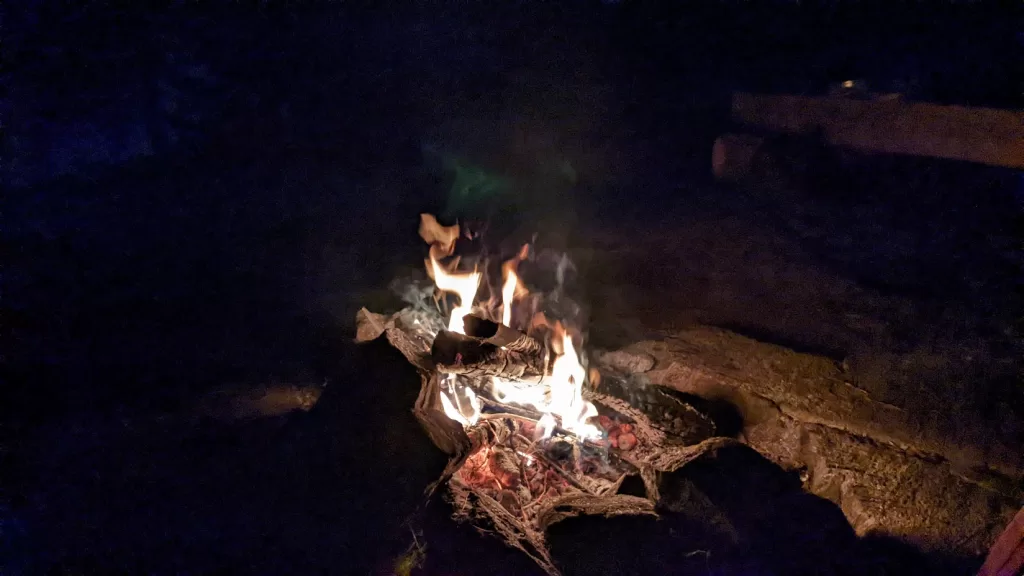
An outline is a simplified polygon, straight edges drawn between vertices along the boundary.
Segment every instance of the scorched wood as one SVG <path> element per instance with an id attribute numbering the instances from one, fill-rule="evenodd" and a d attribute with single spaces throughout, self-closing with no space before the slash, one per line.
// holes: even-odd
<path id="1" fill-rule="evenodd" d="M 480 339 L 484 342 L 514 352 L 526 354 L 541 354 L 543 350 L 543 344 L 534 338 L 522 332 L 501 324 L 473 315 L 467 315 L 463 320 L 466 335 Z"/>
<path id="2" fill-rule="evenodd" d="M 483 340 L 459 334 L 443 329 L 435 338 L 431 350 L 431 355 L 438 371 L 442 373 L 463 375 L 473 378 L 480 378 L 488 376 L 506 379 L 536 382 L 543 378 L 545 371 L 545 355 L 543 350 L 528 352 L 518 352 L 491 344 Z"/>

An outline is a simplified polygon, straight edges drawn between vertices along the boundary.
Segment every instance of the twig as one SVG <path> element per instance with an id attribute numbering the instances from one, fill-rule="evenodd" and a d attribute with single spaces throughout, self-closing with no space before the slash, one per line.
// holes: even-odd
<path id="1" fill-rule="evenodd" d="M 528 417 L 510 413 L 483 413 L 485 414 L 480 414 L 479 419 L 484 420 L 489 420 L 508 419 L 520 421 L 520 422 L 536 424 L 538 420 Z"/>
<path id="2" fill-rule="evenodd" d="M 483 405 L 488 408 L 501 410 L 503 412 L 497 413 L 481 414 L 480 419 L 491 419 L 508 418 L 534 424 L 538 424 L 541 416 L 538 412 L 505 404 L 482 395 L 478 393 L 478 397 Z M 581 438 L 561 426 L 555 425 L 552 429 L 552 434 L 577 440 L 594 447 L 600 448 L 604 445 L 587 439 Z"/>
<path id="3" fill-rule="evenodd" d="M 578 489 L 579 489 L 588 494 L 594 495 L 591 491 L 576 480 L 567 472 L 563 470 L 553 461 L 546 456 L 542 451 L 538 451 L 535 456 L 545 462 L 550 468 L 554 470 L 568 482 Z"/>

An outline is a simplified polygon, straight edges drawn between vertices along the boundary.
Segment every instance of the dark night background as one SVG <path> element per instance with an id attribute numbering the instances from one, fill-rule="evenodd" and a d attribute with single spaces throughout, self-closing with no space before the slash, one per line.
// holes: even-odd
<path id="1" fill-rule="evenodd" d="M 0 572 L 7 574 L 384 573 L 411 540 L 403 521 L 415 513 L 428 541 L 429 574 L 536 574 L 529 561 L 449 520 L 442 502 L 418 511 L 422 491 L 444 465 L 410 416 L 416 378 L 386 346 L 352 346 L 354 311 L 379 301 L 392 278 L 418 266 L 424 252 L 415 233 L 419 211 L 442 211 L 450 184 L 437 159 L 450 154 L 515 179 L 520 225 L 568 222 L 557 236 L 569 246 L 652 244 L 724 216 L 800 246 L 800 257 L 879 296 L 914 303 L 907 316 L 880 303 L 873 311 L 902 326 L 895 336 L 859 339 L 814 323 L 815 311 L 779 318 L 786 299 L 749 285 L 750 294 L 677 304 L 697 319 L 872 367 L 894 354 L 971 352 L 978 363 L 947 369 L 974 379 L 969 387 L 928 392 L 934 401 L 975 406 L 989 417 L 1020 408 L 1020 219 L 1024 179 L 1013 171 L 920 159 L 877 158 L 852 168 L 826 159 L 780 195 L 716 185 L 710 173 L 710 144 L 729 127 L 731 90 L 823 94 L 833 82 L 863 77 L 874 90 L 932 102 L 1018 109 L 1023 105 L 1019 3 L 549 2 L 298 3 L 7 2 L 3 23 L 3 267 L 3 499 L 0 503 Z M 672 536 L 637 519 L 557 526 L 551 544 L 568 573 L 864 574 L 965 573 L 979 560 L 928 557 L 898 542 L 857 542 L 836 509 L 802 501 L 764 462 L 697 466 L 692 481 L 723 497 L 752 536 L 750 545 L 730 551 L 702 524 L 680 521 Z M 182 416 L 208 391 L 271 382 L 328 383 L 319 404 L 309 413 L 231 423 Z M 685 268 L 748 266 L 742 257 L 712 255 Z M 675 282 L 653 274 L 635 282 L 669 294 Z M 915 391 L 879 389 L 899 400 Z M 640 254 L 655 269 L 662 255 Z M 866 303 L 839 303 L 861 314 Z"/>

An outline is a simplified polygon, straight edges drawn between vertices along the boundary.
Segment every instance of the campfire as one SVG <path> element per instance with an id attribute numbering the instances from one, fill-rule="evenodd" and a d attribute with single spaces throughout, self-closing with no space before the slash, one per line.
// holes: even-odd
<path id="1" fill-rule="evenodd" d="M 425 265 L 430 284 L 401 286 L 407 307 L 387 317 L 364 309 L 359 312 L 357 342 L 384 337 L 420 372 L 422 385 L 413 412 L 434 444 L 452 457 L 440 480 L 430 490 L 445 486 L 458 516 L 492 532 L 533 558 L 547 573 L 559 574 L 546 545 L 544 531 L 555 522 L 577 515 L 654 514 L 659 495 L 657 474 L 672 471 L 730 440 L 715 436 L 714 422 L 683 399 L 631 372 L 628 352 L 596 352 L 591 361 L 585 349 L 578 308 L 563 291 L 570 260 L 564 255 L 537 254 L 528 243 L 499 261 L 476 255 L 455 254 L 457 242 L 479 240 L 458 225 L 443 226 L 430 214 L 421 215 L 419 234 L 429 247 Z M 639 475 L 646 491 L 643 496 L 619 493 L 625 478 Z"/>

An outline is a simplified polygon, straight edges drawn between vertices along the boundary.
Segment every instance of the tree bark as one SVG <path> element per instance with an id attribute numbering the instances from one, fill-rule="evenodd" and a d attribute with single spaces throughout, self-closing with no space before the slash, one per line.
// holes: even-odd
<path id="1" fill-rule="evenodd" d="M 431 354 L 437 370 L 442 373 L 464 375 L 475 379 L 490 376 L 513 380 L 536 382 L 543 378 L 545 371 L 545 355 L 543 349 L 520 351 L 505 349 L 480 339 L 443 330 L 435 337 L 431 350 Z"/>

